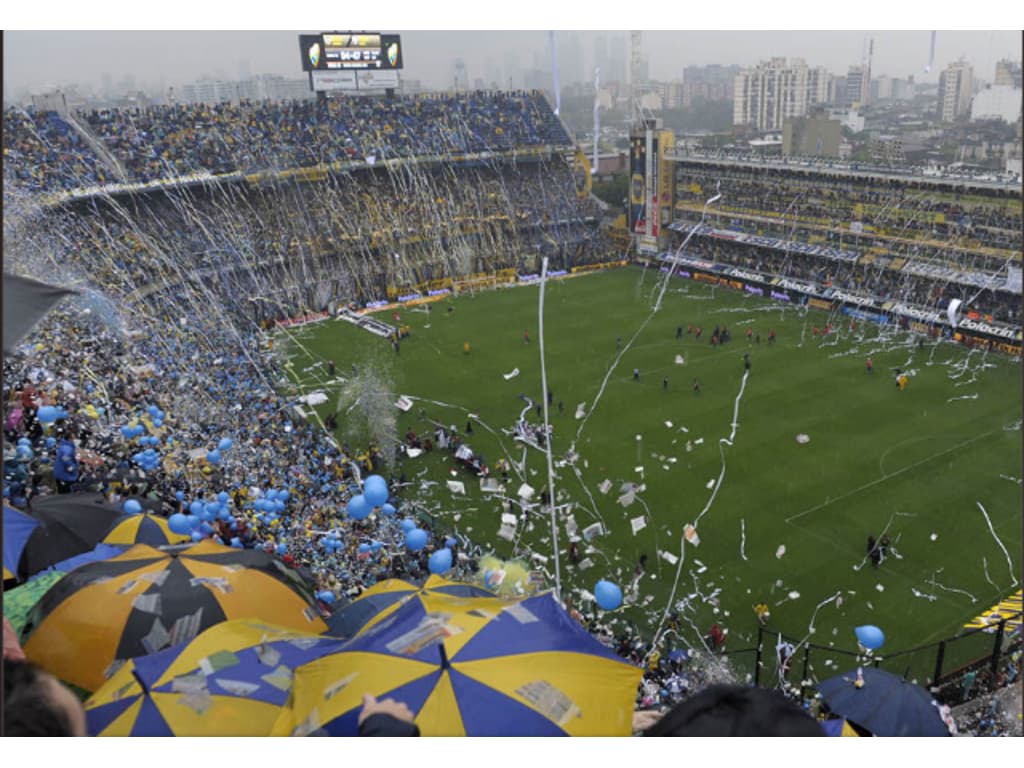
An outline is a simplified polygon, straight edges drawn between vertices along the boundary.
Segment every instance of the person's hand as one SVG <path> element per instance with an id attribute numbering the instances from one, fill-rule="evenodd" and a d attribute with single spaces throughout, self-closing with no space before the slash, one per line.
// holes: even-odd
<path id="1" fill-rule="evenodd" d="M 405 703 L 396 701 L 390 698 L 380 701 L 370 694 L 364 694 L 362 708 L 358 718 L 358 726 L 362 724 L 370 716 L 376 714 L 387 714 L 405 722 L 412 723 L 415 716 Z"/>
<path id="2" fill-rule="evenodd" d="M 634 711 L 632 719 L 632 729 L 634 733 L 646 731 L 661 719 L 663 713 L 656 710 L 643 710 L 641 711 Z"/>

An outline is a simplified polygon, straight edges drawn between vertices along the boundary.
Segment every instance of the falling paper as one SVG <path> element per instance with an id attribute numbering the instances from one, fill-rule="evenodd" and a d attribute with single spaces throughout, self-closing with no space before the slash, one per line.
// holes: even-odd
<path id="1" fill-rule="evenodd" d="M 810 437 L 806 434 L 801 433 L 796 436 L 796 441 L 800 444 L 808 444 Z"/>
<path id="2" fill-rule="evenodd" d="M 205 691 L 191 692 L 184 694 L 178 698 L 177 703 L 181 705 L 187 706 L 199 715 L 203 715 L 212 705 L 213 701 L 209 694 Z"/>
<path id="3" fill-rule="evenodd" d="M 280 665 L 274 669 L 271 673 L 261 676 L 261 679 L 270 685 L 282 691 L 288 691 L 291 689 L 293 678 L 292 670 L 284 665 Z"/>
<path id="4" fill-rule="evenodd" d="M 148 654 L 154 653 L 166 647 L 170 642 L 170 636 L 166 629 L 159 618 L 157 618 L 148 634 L 142 638 L 142 644 L 146 649 Z"/>
<path id="5" fill-rule="evenodd" d="M 244 697 L 248 696 L 261 688 L 258 684 L 243 681 L 215 678 L 214 683 L 227 692 L 235 696 Z"/>
<path id="6" fill-rule="evenodd" d="M 700 540 L 695 527 L 691 524 L 687 524 L 684 528 L 684 538 L 694 546 L 699 546 Z"/>
<path id="7" fill-rule="evenodd" d="M 523 483 L 518 490 L 517 495 L 524 500 L 528 500 L 532 499 L 535 493 L 535 489 L 531 486 L 529 484 Z"/>
<path id="8" fill-rule="evenodd" d="M 503 378 L 507 381 L 519 375 L 520 372 L 517 366 L 513 371 L 507 374 L 503 374 Z"/>
<path id="9" fill-rule="evenodd" d="M 635 491 L 631 490 L 618 497 L 618 503 L 624 507 L 630 506 L 635 500 Z"/>
<path id="10" fill-rule="evenodd" d="M 583 539 L 588 543 L 598 536 L 602 535 L 604 532 L 601 522 L 591 524 L 582 531 Z"/>
<path id="11" fill-rule="evenodd" d="M 157 593 L 152 594 L 143 594 L 139 595 L 133 599 L 132 604 L 133 608 L 140 611 L 156 615 L 161 615 L 161 596 Z"/>
<path id="12" fill-rule="evenodd" d="M 578 404 L 575 413 L 575 419 L 581 419 L 585 418 L 586 414 L 585 408 L 586 402 Z"/>
<path id="13" fill-rule="evenodd" d="M 664 423 L 666 427 L 671 429 L 673 427 L 673 423 L 670 421 L 665 421 Z"/>
<path id="14" fill-rule="evenodd" d="M 581 560 L 578 567 L 582 570 L 586 570 L 593 566 L 592 560 L 588 558 L 584 558 L 586 559 Z"/>
<path id="15" fill-rule="evenodd" d="M 605 479 L 599 484 L 598 489 L 602 494 L 607 495 L 612 486 L 611 480 Z"/>
<path id="16" fill-rule="evenodd" d="M 789 599 L 790 599 L 794 600 L 799 598 L 801 594 L 797 591 L 790 591 L 788 594 Z"/>
<path id="17" fill-rule="evenodd" d="M 930 540 L 934 542 L 935 541 L 936 541 L 938 537 L 937 533 L 932 533 L 930 536 Z"/>
<path id="18" fill-rule="evenodd" d="M 660 556 L 672 565 L 675 565 L 678 561 L 678 557 L 672 553 L 665 551 L 661 551 Z"/>
<path id="19" fill-rule="evenodd" d="M 632 532 L 634 536 L 641 530 L 645 528 L 647 524 L 644 516 L 640 516 L 635 518 L 631 519 L 631 524 Z"/>
<path id="20" fill-rule="evenodd" d="M 775 555 L 777 559 L 781 559 L 785 555 L 786 551 L 785 545 L 779 545 L 776 551 Z"/>
<path id="21" fill-rule="evenodd" d="M 713 478 L 707 482 L 705 487 L 709 490 L 713 488 L 715 484 L 715 479 Z"/>
<path id="22" fill-rule="evenodd" d="M 675 364 L 680 365 L 686 364 L 685 363 L 685 361 L 682 355 L 677 354 L 674 360 Z"/>
<path id="23" fill-rule="evenodd" d="M 416 458 L 423 454 L 424 450 L 417 448 L 411 448 L 407 447 L 405 450 L 406 455 L 410 458 Z"/>
<path id="24" fill-rule="evenodd" d="M 449 480 L 447 483 L 447 487 L 454 493 L 465 495 L 465 486 L 463 482 L 459 481 L 453 481 Z"/>
<path id="25" fill-rule="evenodd" d="M 403 395 L 396 401 L 395 406 L 396 407 L 404 412 L 408 412 L 413 406 L 413 401 L 407 397 Z"/>
<path id="26" fill-rule="evenodd" d="M 211 675 L 215 672 L 241 663 L 239 659 L 233 652 L 221 650 L 204 658 L 199 661 L 199 668 L 207 675 Z"/>
<path id="27" fill-rule="evenodd" d="M 280 652 L 263 642 L 257 649 L 257 656 L 261 664 L 272 667 L 276 667 L 280 660 L 281 656 Z"/>

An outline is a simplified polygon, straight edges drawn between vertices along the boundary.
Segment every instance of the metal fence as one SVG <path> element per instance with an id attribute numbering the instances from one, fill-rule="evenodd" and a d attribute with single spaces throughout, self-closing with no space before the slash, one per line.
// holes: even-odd
<path id="1" fill-rule="evenodd" d="M 750 675 L 754 684 L 765 687 L 774 687 L 785 681 L 799 688 L 813 687 L 813 683 L 867 665 L 878 667 L 929 688 L 947 703 L 954 704 L 967 699 L 981 687 L 992 684 L 1004 674 L 1017 674 L 1008 668 L 1009 656 L 1022 648 L 1022 613 L 1004 616 L 987 627 L 971 629 L 933 643 L 891 653 L 868 653 L 858 650 L 846 650 L 801 641 L 765 627 L 759 627 L 757 645 L 752 649 L 742 649 L 729 653 L 735 668 Z M 794 651 L 788 661 L 776 649 L 786 647 L 787 642 Z"/>

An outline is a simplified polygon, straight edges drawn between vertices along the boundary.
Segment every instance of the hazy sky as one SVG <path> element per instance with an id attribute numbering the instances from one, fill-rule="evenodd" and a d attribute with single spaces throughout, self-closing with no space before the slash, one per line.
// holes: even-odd
<path id="1" fill-rule="evenodd" d="M 779 5 L 736 0 L 695 10 L 658 3 L 646 17 L 623 0 L 568 9 L 538 0 L 521 0 L 505 5 L 476 3 L 467 11 L 407 0 L 390 0 L 379 19 L 338 12 L 336 1 L 321 8 L 304 0 L 299 13 L 286 13 L 288 6 L 241 17 L 227 4 L 219 11 L 208 1 L 180 0 L 170 5 L 179 15 L 170 18 L 146 16 L 138 4 L 98 12 L 94 5 L 72 4 L 55 12 L 51 1 L 40 18 L 31 18 L 32 7 L 14 10 L 25 19 L 5 20 L 7 28 L 46 29 L 58 18 L 66 25 L 153 29 L 167 26 L 216 28 L 244 25 L 292 31 L 206 32 L 10 31 L 3 33 L 3 83 L 11 90 L 77 83 L 98 85 L 106 72 L 115 84 L 132 74 L 138 84 L 180 85 L 206 75 L 237 79 L 243 71 L 301 77 L 297 33 L 337 29 L 396 31 L 404 35 L 404 78 L 419 79 L 428 87 L 445 87 L 452 83 L 454 58 L 464 58 L 471 80 L 499 73 L 507 86 L 506 64 L 513 56 L 521 67 L 550 66 L 547 29 L 622 29 L 659 19 L 663 29 L 726 29 L 732 26 L 783 26 L 830 29 L 874 21 L 878 27 L 957 25 L 963 14 L 928 5 L 928 14 L 891 10 L 895 5 L 878 0 L 863 0 L 821 12 L 817 2 L 812 13 L 803 13 L 792 0 L 779 12 Z M 676 79 L 685 65 L 710 63 L 750 65 L 770 56 L 803 57 L 810 65 L 823 65 L 836 75 L 861 60 L 867 36 L 874 37 L 873 73 L 935 82 L 944 65 L 961 56 L 974 63 L 976 76 L 990 81 L 999 58 L 1021 59 L 1020 31 L 938 31 L 933 71 L 926 76 L 931 31 L 848 31 L 748 31 L 718 32 L 667 31 L 645 32 L 643 45 L 653 79 Z M 575 75 L 591 81 L 595 32 L 560 33 L 560 64 L 564 83 Z M 981 20 L 996 27 L 1022 26 L 1024 17 L 1013 2 L 987 0 Z M 483 29 L 515 26 L 536 31 L 408 31 L 468 28 Z M 575 48 L 582 53 L 583 63 L 573 66 L 566 57 Z"/>

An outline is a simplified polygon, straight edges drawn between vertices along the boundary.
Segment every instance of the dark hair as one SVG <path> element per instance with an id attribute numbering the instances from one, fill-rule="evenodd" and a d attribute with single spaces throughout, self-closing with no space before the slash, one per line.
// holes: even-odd
<path id="1" fill-rule="evenodd" d="M 45 686 L 45 673 L 33 664 L 3 658 L 3 737 L 26 736 L 73 736 L 72 725 L 66 713 L 56 706 L 51 693 Z"/>
<path id="2" fill-rule="evenodd" d="M 700 736 L 717 737 L 740 736 L 825 736 L 824 732 L 817 722 L 778 692 L 759 688 L 733 685 L 714 685 L 681 702 L 643 734 L 647 736 Z"/>

